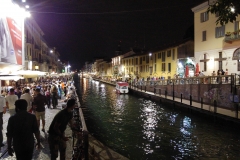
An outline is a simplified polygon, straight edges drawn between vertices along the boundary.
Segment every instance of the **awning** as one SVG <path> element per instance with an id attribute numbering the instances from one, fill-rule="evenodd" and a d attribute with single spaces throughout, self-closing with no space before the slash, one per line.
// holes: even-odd
<path id="1" fill-rule="evenodd" d="M 0 75 L 0 80 L 12 80 L 16 81 L 20 79 L 24 79 L 24 77 L 16 75 Z"/>
<path id="2" fill-rule="evenodd" d="M 46 72 L 37 71 L 27 70 L 21 70 L 17 71 L 11 74 L 22 76 L 25 78 L 35 78 L 41 76 L 43 76 L 47 74 Z"/>

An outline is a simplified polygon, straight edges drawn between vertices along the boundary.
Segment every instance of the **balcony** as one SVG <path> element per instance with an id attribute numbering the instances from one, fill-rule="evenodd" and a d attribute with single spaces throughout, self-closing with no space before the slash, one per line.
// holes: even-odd
<path id="1" fill-rule="evenodd" d="M 32 58 L 32 61 L 34 61 L 38 62 L 38 58 Z"/>
<path id="2" fill-rule="evenodd" d="M 134 71 L 134 75 L 139 75 L 138 71 Z"/>
<path id="3" fill-rule="evenodd" d="M 39 46 L 35 44 L 34 47 L 36 50 L 40 50 L 40 47 Z"/>
<path id="4" fill-rule="evenodd" d="M 26 39 L 26 43 L 32 44 L 32 39 Z"/>
<path id="5" fill-rule="evenodd" d="M 233 43 L 231 42 L 240 40 L 240 31 L 236 31 L 232 32 L 227 32 L 225 35 L 224 41 L 228 43 Z"/>

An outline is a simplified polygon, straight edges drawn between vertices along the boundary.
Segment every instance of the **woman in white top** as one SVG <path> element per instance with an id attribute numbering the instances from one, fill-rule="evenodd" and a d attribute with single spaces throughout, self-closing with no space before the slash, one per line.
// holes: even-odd
<path id="1" fill-rule="evenodd" d="M 9 110 L 9 112 L 10 116 L 14 115 L 16 113 L 15 110 L 15 104 L 16 100 L 18 100 L 17 94 L 16 96 L 13 88 L 11 88 L 9 94 L 10 95 L 7 95 L 5 99 L 6 99 L 6 105 Z"/>

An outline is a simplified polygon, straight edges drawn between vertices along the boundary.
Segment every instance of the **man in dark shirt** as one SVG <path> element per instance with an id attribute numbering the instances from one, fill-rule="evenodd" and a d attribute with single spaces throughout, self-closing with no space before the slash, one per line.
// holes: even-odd
<path id="1" fill-rule="evenodd" d="M 42 121 L 42 131 L 45 132 L 45 104 L 47 104 L 46 97 L 40 93 L 40 89 L 38 87 L 36 90 L 35 88 L 35 93 L 36 97 L 35 95 L 33 102 L 33 106 L 35 109 L 35 113 L 37 120 L 38 125 L 40 128 L 40 118 Z"/>
<path id="2" fill-rule="evenodd" d="M 16 90 L 15 95 L 19 96 L 18 97 L 19 100 L 22 94 L 21 89 L 19 86 Z"/>
<path id="3" fill-rule="evenodd" d="M 57 114 L 54 118 L 49 128 L 49 136 L 48 140 L 51 156 L 51 160 L 56 160 L 56 159 L 58 156 L 58 150 L 60 153 L 60 160 L 65 160 L 66 145 L 66 141 L 68 141 L 68 138 L 64 136 L 66 135 L 64 133 L 66 129 L 68 123 L 70 123 L 70 125 L 72 125 L 72 121 L 73 115 L 72 110 L 74 109 L 75 105 L 75 99 L 69 99 L 67 102 L 67 107 L 59 112 Z"/>
<path id="4" fill-rule="evenodd" d="M 34 147 L 34 140 L 33 133 L 34 133 L 37 140 L 37 145 L 39 149 L 40 145 L 40 135 L 39 130 L 35 116 L 27 112 L 27 106 L 28 104 L 26 100 L 22 99 L 15 101 L 16 113 L 16 114 L 10 117 L 8 123 L 7 130 L 7 134 L 8 152 L 10 156 L 13 156 L 13 150 L 11 146 L 12 144 L 12 139 L 13 141 L 13 147 L 16 154 L 17 160 L 31 160 L 32 158 L 33 151 Z"/>

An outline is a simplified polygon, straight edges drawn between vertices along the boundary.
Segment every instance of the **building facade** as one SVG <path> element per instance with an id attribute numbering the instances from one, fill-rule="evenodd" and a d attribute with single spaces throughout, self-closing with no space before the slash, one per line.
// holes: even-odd
<path id="1" fill-rule="evenodd" d="M 213 71 L 217 72 L 219 69 L 224 71 L 228 70 L 228 74 L 234 73 L 238 73 L 240 70 L 240 47 L 239 49 L 240 43 L 240 31 L 239 33 L 240 25 L 240 17 L 237 17 L 237 20 L 232 23 L 230 21 L 228 24 L 221 26 L 220 24 L 216 24 L 216 21 L 219 15 L 215 14 L 207 13 L 207 10 L 209 6 L 207 1 L 191 9 L 194 13 L 194 33 L 195 37 L 194 41 L 195 59 L 200 65 L 200 70 L 204 71 L 205 75 L 212 75 Z"/>

